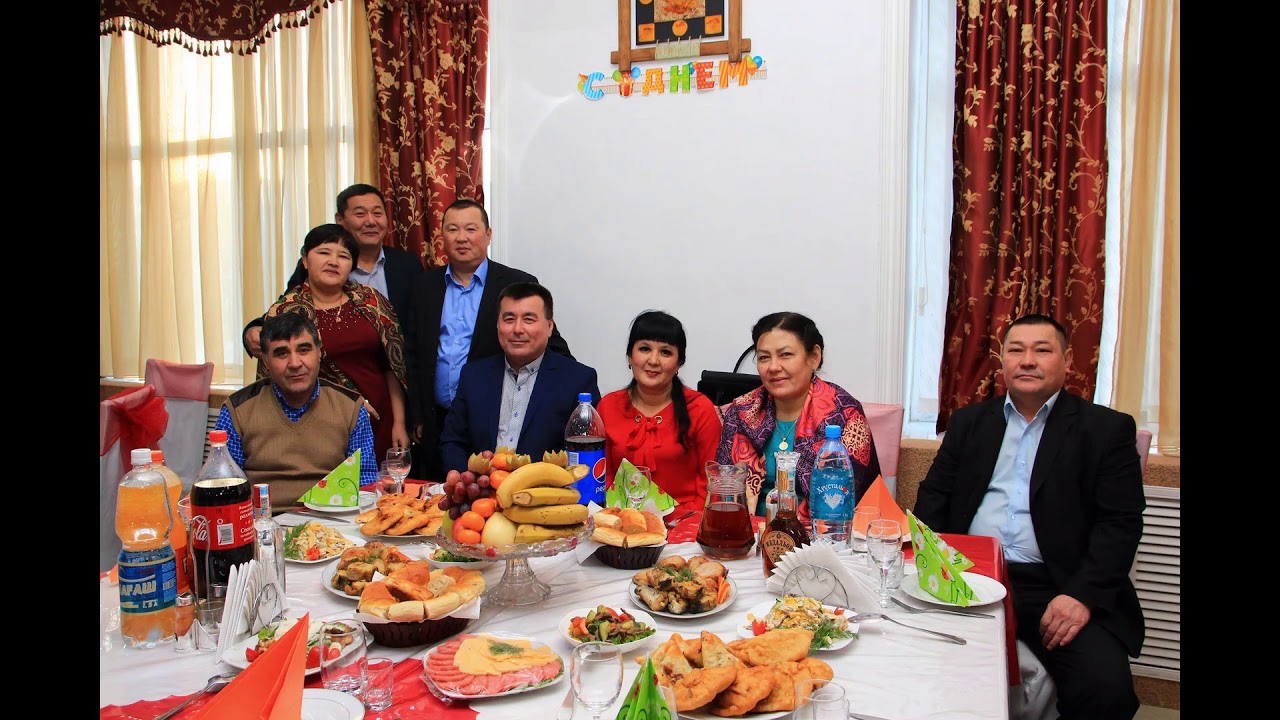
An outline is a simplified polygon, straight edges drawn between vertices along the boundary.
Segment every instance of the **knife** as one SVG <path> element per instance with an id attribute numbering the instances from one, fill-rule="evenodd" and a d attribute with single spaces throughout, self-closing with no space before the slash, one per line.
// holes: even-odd
<path id="1" fill-rule="evenodd" d="M 574 712 L 574 707 L 575 701 L 573 689 L 571 686 L 567 693 L 560 709 L 556 716 L 556 720 L 571 720 Z"/>
<path id="2" fill-rule="evenodd" d="M 867 715 L 859 713 L 854 713 L 850 710 L 849 717 L 854 720 L 884 720 L 886 719 L 877 716 Z"/>

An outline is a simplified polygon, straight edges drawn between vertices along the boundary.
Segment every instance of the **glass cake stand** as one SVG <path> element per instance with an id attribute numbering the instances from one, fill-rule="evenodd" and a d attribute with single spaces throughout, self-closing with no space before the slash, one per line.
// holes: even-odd
<path id="1" fill-rule="evenodd" d="M 501 606 L 521 606 L 539 603 L 546 599 L 551 591 L 550 586 L 538 579 L 528 563 L 528 558 L 554 556 L 573 549 L 593 534 L 594 528 L 593 518 L 588 518 L 584 524 L 584 528 L 574 535 L 533 544 L 521 543 L 497 546 L 488 546 L 460 543 L 449 537 L 440 529 L 435 536 L 436 543 L 451 554 L 481 560 L 504 560 L 506 564 L 504 575 L 498 583 L 484 594 L 485 601 Z"/>

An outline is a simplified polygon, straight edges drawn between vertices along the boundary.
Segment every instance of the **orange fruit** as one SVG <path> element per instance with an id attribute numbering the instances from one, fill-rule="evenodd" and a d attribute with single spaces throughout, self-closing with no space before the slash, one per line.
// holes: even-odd
<path id="1" fill-rule="evenodd" d="M 464 528 L 478 532 L 483 530 L 485 523 L 485 517 L 473 510 L 468 510 L 461 515 L 457 522 Z"/>
<path id="2" fill-rule="evenodd" d="M 496 470 L 507 471 L 514 469 L 511 465 L 511 455 L 499 453 L 494 455 L 490 462 L 490 477 L 492 482 L 492 472 Z"/>
<path id="3" fill-rule="evenodd" d="M 504 470 L 492 470 L 489 476 L 490 483 L 490 487 L 495 489 L 499 488 L 502 482 L 510 475 L 510 471 Z"/>
<path id="4" fill-rule="evenodd" d="M 461 543 L 466 544 L 473 544 L 477 545 L 481 543 L 481 534 L 474 530 L 468 529 L 460 525 L 455 525 L 456 540 Z"/>
<path id="5" fill-rule="evenodd" d="M 481 498 L 472 502 L 472 508 L 471 512 L 479 514 L 483 518 L 488 518 L 496 511 L 497 507 L 496 501 L 492 498 Z"/>

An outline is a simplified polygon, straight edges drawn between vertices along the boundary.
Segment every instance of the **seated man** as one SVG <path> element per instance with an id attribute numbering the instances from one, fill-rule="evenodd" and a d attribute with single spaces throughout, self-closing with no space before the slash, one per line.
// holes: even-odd
<path id="1" fill-rule="evenodd" d="M 261 337 L 268 376 L 230 395 L 223 405 L 214 428 L 228 432 L 228 450 L 252 483 L 270 483 L 273 513 L 298 507 L 298 498 L 358 449 L 361 453 L 360 486 L 372 485 L 376 480 L 377 459 L 374 454 L 373 435 L 364 402 L 359 394 L 319 379 L 320 347 L 316 327 L 304 313 L 287 312 L 264 320 Z"/>
<path id="2" fill-rule="evenodd" d="M 1062 391 L 1071 356 L 1063 326 L 1045 315 L 1030 315 L 1017 319 L 1007 330 L 1002 349 L 1003 374 L 1008 393 L 955 412 L 933 464 L 919 489 L 914 513 L 935 531 L 996 537 L 1002 544 L 1011 583 L 1018 637 L 1035 652 L 1057 686 L 1058 712 L 1064 720 L 1132 718 L 1140 708 L 1127 658 L 1138 656 L 1144 639 L 1144 619 L 1130 573 L 1143 529 L 1144 492 L 1133 418 Z"/>
<path id="3" fill-rule="evenodd" d="M 600 400 L 596 370 L 546 348 L 554 327 L 552 295 L 546 288 L 534 282 L 519 282 L 509 285 L 500 292 L 497 332 L 502 354 L 469 361 L 461 370 L 456 394 L 446 416 L 440 444 L 444 470 L 465 470 L 470 453 L 506 446 L 539 462 L 545 451 L 564 449 L 564 430 L 571 413 L 578 407 L 578 393 L 590 391 L 594 404 Z"/>

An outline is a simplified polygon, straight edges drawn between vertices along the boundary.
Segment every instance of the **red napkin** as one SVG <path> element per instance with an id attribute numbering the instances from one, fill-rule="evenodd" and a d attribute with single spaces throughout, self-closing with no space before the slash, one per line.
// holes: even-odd
<path id="1" fill-rule="evenodd" d="M 302 696 L 310 621 L 308 613 L 214 697 L 195 714 L 191 716 L 192 720 L 235 717 L 259 720 L 295 720 L 301 716 Z"/>
<path id="2" fill-rule="evenodd" d="M 910 527 L 907 517 L 889 491 L 882 477 L 878 475 L 871 485 L 857 504 L 858 508 L 872 507 L 877 508 L 880 512 L 881 519 L 898 521 L 904 536 L 908 535 Z"/>

